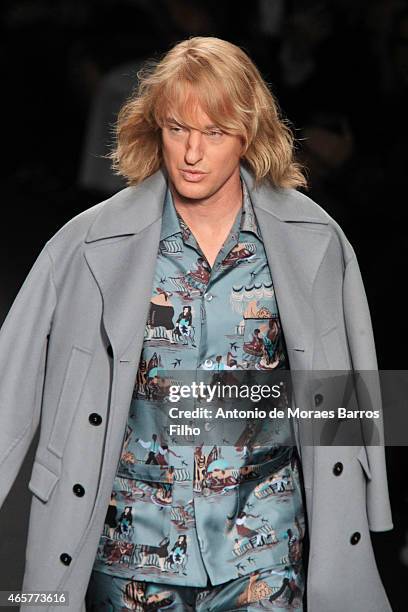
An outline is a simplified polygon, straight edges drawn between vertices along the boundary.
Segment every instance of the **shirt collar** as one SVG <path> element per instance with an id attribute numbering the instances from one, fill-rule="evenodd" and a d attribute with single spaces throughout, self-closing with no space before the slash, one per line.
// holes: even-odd
<path id="1" fill-rule="evenodd" d="M 182 232 L 179 221 L 179 217 L 175 208 L 173 199 L 171 191 L 168 184 L 167 185 L 166 194 L 164 203 L 162 220 L 161 233 L 160 239 L 162 240 L 174 235 Z"/>
<path id="2" fill-rule="evenodd" d="M 189 237 L 190 230 L 176 210 L 172 194 L 168 184 L 167 185 L 165 200 L 164 204 L 160 240 L 166 239 L 176 234 L 184 235 L 185 239 Z M 262 238 L 259 226 L 257 222 L 249 192 L 245 181 L 241 173 L 241 179 L 243 194 L 242 213 L 240 219 L 240 225 L 239 230 L 254 233 L 262 242 Z"/>
<path id="3" fill-rule="evenodd" d="M 257 221 L 248 189 L 245 181 L 241 173 L 242 186 L 243 190 L 243 201 L 240 231 L 248 231 L 256 234 L 259 240 L 262 242 L 262 238 L 258 222 Z"/>

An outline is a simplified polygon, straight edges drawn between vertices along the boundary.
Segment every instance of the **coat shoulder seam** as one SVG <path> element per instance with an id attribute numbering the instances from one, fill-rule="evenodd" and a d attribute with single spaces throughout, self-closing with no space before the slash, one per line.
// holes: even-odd
<path id="1" fill-rule="evenodd" d="M 57 292 L 57 288 L 55 278 L 54 265 L 54 261 L 49 250 L 48 246 L 48 242 L 47 242 L 44 249 L 48 257 L 50 264 L 50 272 L 51 284 L 53 288 L 54 292 L 55 300 L 55 305 L 57 302 L 58 297 Z"/>

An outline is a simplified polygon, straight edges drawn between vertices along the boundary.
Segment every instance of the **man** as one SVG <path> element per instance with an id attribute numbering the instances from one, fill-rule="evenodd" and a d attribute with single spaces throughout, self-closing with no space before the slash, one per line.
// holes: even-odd
<path id="1" fill-rule="evenodd" d="M 46 243 L 2 327 L 0 337 L 0 502 L 7 494 L 40 421 L 41 434 L 29 486 L 33 496 L 23 589 L 69 591 L 69 610 L 93 609 L 100 609 L 108 601 L 116 610 L 129 603 L 126 593 L 134 580 L 146 583 L 145 597 L 168 591 L 174 609 L 247 610 L 274 605 L 321 612 L 359 611 L 383 612 L 390 609 L 376 566 L 368 532 L 392 529 L 383 446 L 312 446 L 295 422 L 296 445 L 283 430 L 284 445 L 259 445 L 259 426 L 242 425 L 252 435 L 205 445 L 198 440 L 170 438 L 161 418 L 167 406 L 159 384 L 154 395 L 149 392 L 149 377 L 139 386 L 141 365 L 159 379 L 161 373 L 218 369 L 234 359 L 237 371 L 288 370 L 377 370 L 369 310 L 354 251 L 341 229 L 318 205 L 295 189 L 306 182 L 293 157 L 293 137 L 278 113 L 276 103 L 250 58 L 238 47 L 221 39 L 197 37 L 178 44 L 157 63 L 139 74 L 139 89 L 119 114 L 114 167 L 128 179 L 130 187 L 70 220 Z M 133 527 L 128 538 L 111 538 L 103 525 L 113 490 L 120 510 L 127 506 Z M 173 451 L 172 466 L 146 462 L 137 440 L 153 440 Z M 298 386 L 296 400 L 301 407 L 325 406 L 325 394 Z M 294 560 L 290 549 L 294 535 L 301 551 L 306 526 L 311 550 Z M 282 588 L 282 571 L 296 574 L 296 587 L 289 599 Z M 181 314 L 194 344 L 172 333 Z M 279 489 L 265 486 L 274 476 L 288 484 Z M 156 493 L 166 482 L 166 508 Z M 262 587 L 250 598 L 254 578 Z"/>

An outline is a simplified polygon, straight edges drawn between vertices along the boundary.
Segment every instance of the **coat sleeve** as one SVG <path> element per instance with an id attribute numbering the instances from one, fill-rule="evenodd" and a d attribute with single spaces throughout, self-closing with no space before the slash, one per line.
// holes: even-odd
<path id="1" fill-rule="evenodd" d="M 384 445 L 383 411 L 376 353 L 372 325 L 366 294 L 357 259 L 354 251 L 351 247 L 351 256 L 345 268 L 343 292 L 345 322 L 353 368 L 357 373 L 356 390 L 359 409 L 370 409 L 379 410 L 380 419 L 375 421 L 376 438 L 371 438 L 371 432 L 363 430 L 371 478 L 367 479 L 367 512 L 370 531 L 386 531 L 393 528 L 392 517 L 389 496 Z"/>
<path id="2" fill-rule="evenodd" d="M 40 420 L 43 386 L 45 374 L 48 340 L 51 329 L 52 319 L 57 299 L 53 276 L 52 261 L 46 244 L 38 256 L 20 289 L 0 329 L 0 508 L 14 482 L 37 429 Z"/>

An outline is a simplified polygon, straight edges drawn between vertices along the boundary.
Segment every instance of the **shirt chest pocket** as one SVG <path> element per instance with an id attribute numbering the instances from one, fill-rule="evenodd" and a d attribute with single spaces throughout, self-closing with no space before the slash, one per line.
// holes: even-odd
<path id="1" fill-rule="evenodd" d="M 260 369 L 264 370 L 275 369 L 284 361 L 284 356 L 281 325 L 278 317 L 249 317 L 244 319 L 241 323 L 242 345 L 240 348 L 240 360 L 244 369 Z"/>

